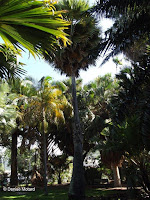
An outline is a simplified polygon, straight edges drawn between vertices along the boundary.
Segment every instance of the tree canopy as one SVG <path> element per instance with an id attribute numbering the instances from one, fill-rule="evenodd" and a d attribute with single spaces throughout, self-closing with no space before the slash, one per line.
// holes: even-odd
<path id="1" fill-rule="evenodd" d="M 125 52 L 129 49 L 141 38 L 148 42 L 144 45 L 149 45 L 149 41 L 147 41 L 149 37 L 149 31 L 150 33 L 149 26 L 149 13 L 150 5 L 149 1 L 145 0 L 140 0 L 142 1 L 137 0 L 133 1 L 131 0 L 125 1 L 115 1 L 111 0 L 105 1 L 106 0 L 101 0 L 93 9 L 92 11 L 96 12 L 96 13 L 105 17 L 113 20 L 113 26 L 106 31 L 105 33 L 105 37 L 101 45 L 101 52 L 105 53 L 109 51 L 104 60 L 105 63 L 110 57 L 111 57 L 121 52 Z"/>

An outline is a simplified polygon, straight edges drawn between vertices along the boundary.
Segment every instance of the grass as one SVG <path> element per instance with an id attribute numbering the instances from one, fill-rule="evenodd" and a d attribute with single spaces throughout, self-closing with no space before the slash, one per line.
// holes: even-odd
<path id="1" fill-rule="evenodd" d="M 3 192 L 5 191 L 1 192 L 0 193 L 0 200 L 11 200 L 9 199 L 14 200 L 55 200 L 53 199 L 58 200 L 67 200 L 67 196 L 68 188 L 66 187 L 49 187 L 48 190 L 48 196 L 45 196 L 44 193 L 42 189 L 38 189 L 34 192 Z"/>
<path id="2" fill-rule="evenodd" d="M 0 192 L 0 200 L 67 200 L 68 198 L 68 186 L 51 186 L 49 187 L 48 188 L 48 196 L 45 196 L 43 191 L 42 189 L 38 189 L 34 192 L 3 192 L 5 191 Z M 113 195 L 117 193 L 118 193 L 118 191 L 110 190 L 106 190 L 99 188 L 87 188 L 86 191 L 86 196 L 91 197 L 98 197 L 102 196 L 104 197 Z M 120 190 L 119 193 L 121 192 Z"/>
<path id="3" fill-rule="evenodd" d="M 107 189 L 103 188 L 90 188 L 86 191 L 86 195 L 90 197 L 112 197 L 113 200 L 113 197 L 116 198 L 121 195 L 124 194 L 126 194 L 126 191 L 125 190 L 117 189 L 119 190 L 115 189 L 115 190 L 112 188 Z"/>

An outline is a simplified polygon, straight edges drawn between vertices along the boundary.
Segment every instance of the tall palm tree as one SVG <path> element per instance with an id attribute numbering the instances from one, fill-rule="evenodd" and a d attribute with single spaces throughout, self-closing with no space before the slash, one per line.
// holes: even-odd
<path id="1" fill-rule="evenodd" d="M 47 195 L 48 191 L 47 190 L 47 146 L 47 136 L 49 132 L 49 128 L 47 128 L 53 124 L 59 124 L 64 123 L 65 119 L 63 111 L 64 110 L 66 109 L 71 111 L 70 107 L 69 109 L 67 108 L 71 106 L 70 105 L 65 97 L 62 93 L 62 91 L 57 88 L 49 83 L 50 78 L 48 77 L 43 77 L 40 82 L 41 82 L 41 85 L 38 91 L 37 90 L 37 95 L 27 99 L 28 102 L 25 109 L 25 113 L 24 117 L 25 121 L 28 125 L 33 127 L 37 125 L 38 129 L 42 136 L 43 151 L 44 163 L 44 180 L 45 194 Z"/>
<path id="2" fill-rule="evenodd" d="M 17 140 L 19 135 L 22 135 L 23 137 L 25 130 L 27 133 L 27 128 L 24 126 L 23 121 L 23 107 L 27 98 L 32 96 L 33 94 L 35 95 L 36 90 L 33 86 L 31 81 L 25 80 L 15 79 L 15 81 L 13 81 L 9 80 L 9 84 L 11 85 L 11 91 L 12 93 L 16 93 L 16 95 L 14 99 L 14 103 L 16 104 L 16 109 L 17 113 L 15 127 L 13 128 L 11 136 L 12 136 L 11 145 L 11 175 L 10 184 L 16 186 L 14 185 L 18 185 L 18 181 L 17 164 Z"/>
<path id="3" fill-rule="evenodd" d="M 7 135 L 7 141 L 11 134 L 12 138 L 11 143 L 11 162 L 11 183 L 12 185 L 16 185 L 18 184 L 17 169 L 16 171 L 17 165 L 17 145 L 18 129 L 16 128 L 17 122 L 16 124 L 17 112 L 17 106 L 14 100 L 17 96 L 16 94 L 11 93 L 11 91 L 7 83 L 2 82 L 0 86 L 0 127 L 0 132 L 2 140 L 2 141 L 5 145 L 5 138 L 4 134 Z M 7 145 L 8 147 L 8 144 Z"/>
<path id="4" fill-rule="evenodd" d="M 61 12 L 55 11 L 53 4 L 43 0 L 5 0 L 0 0 L 0 35 L 6 45 L 14 49 L 17 47 L 21 48 L 24 47 L 29 50 L 32 55 L 39 54 L 41 53 L 41 49 L 45 48 L 46 49 L 52 50 L 56 44 L 58 39 L 62 40 L 65 45 L 68 40 L 66 36 L 68 36 L 62 31 L 69 24 L 61 18 Z"/>
<path id="5" fill-rule="evenodd" d="M 72 91 L 74 114 L 74 120 L 73 124 L 74 134 L 74 154 L 73 171 L 72 178 L 69 191 L 69 199 L 84 199 L 85 194 L 84 191 L 84 182 L 83 159 L 82 155 L 83 151 L 82 145 L 83 147 L 82 131 L 80 125 L 77 100 L 76 95 L 76 82 L 75 78 L 79 75 L 80 68 L 85 70 L 90 66 L 88 65 L 94 64 L 99 54 L 99 44 L 101 40 L 100 35 L 100 29 L 96 27 L 96 22 L 94 18 L 86 13 L 85 12 L 89 7 L 87 2 L 83 0 L 64 0 L 59 2 L 59 8 L 64 10 L 68 10 L 68 12 L 62 16 L 66 19 L 71 23 L 67 32 L 70 36 L 70 40 L 73 41 L 71 45 L 64 48 L 58 49 L 51 57 L 44 54 L 45 58 L 49 63 L 53 62 L 54 66 L 62 72 L 60 73 L 64 73 L 72 77 Z"/>

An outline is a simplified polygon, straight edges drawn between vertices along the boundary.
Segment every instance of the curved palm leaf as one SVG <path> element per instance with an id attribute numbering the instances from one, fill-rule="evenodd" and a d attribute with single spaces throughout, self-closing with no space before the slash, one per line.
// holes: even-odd
<path id="1" fill-rule="evenodd" d="M 19 51 L 18 50 L 14 51 L 11 49 L 7 47 L 5 46 L 7 45 L 0 45 L 0 58 L 1 56 L 0 63 L 0 78 L 3 79 L 8 79 L 6 80 L 14 79 L 21 76 L 21 75 L 25 74 L 25 70 L 22 67 L 24 64 L 20 62 L 17 62 L 17 56 L 19 53 Z"/>
<path id="2" fill-rule="evenodd" d="M 3 40 L 7 46 L 14 48 L 14 46 L 20 48 L 24 47 L 30 51 L 32 55 L 39 54 L 40 49 L 44 47 L 49 49 L 52 49 L 53 44 L 57 43 L 55 39 L 61 39 L 65 45 L 68 41 L 67 34 L 62 31 L 70 24 L 61 18 L 61 12 L 55 11 L 54 10 L 53 4 L 46 4 L 46 1 L 37 0 L 31 1 L 33 0 L 0 0 L 0 35 Z"/>

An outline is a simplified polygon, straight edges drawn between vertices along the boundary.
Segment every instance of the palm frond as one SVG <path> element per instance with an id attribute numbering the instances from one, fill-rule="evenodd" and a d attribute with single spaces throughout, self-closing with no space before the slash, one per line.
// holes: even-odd
<path id="1" fill-rule="evenodd" d="M 4 45 L 0 45 L 0 54 L 1 58 L 0 63 L 0 77 L 1 79 L 5 79 L 9 80 L 11 79 L 15 79 L 20 76 L 25 74 L 27 72 L 22 68 L 24 64 L 17 61 L 17 55 L 21 53 L 15 49 L 15 51 L 11 49 Z"/>
<path id="2" fill-rule="evenodd" d="M 149 16 L 150 3 L 149 1 L 143 0 L 139 1 L 139 0 L 132 1 L 132 0 L 123 1 L 109 0 L 101 0 L 99 4 L 92 10 L 95 11 L 95 12 L 106 17 L 106 18 L 110 18 L 114 20 L 114 24 L 113 25 L 109 30 L 105 32 L 105 38 L 101 45 L 101 51 L 105 56 L 104 60 L 102 64 L 103 64 L 110 59 L 109 58 L 117 55 L 117 54 L 122 52 L 125 53 L 137 42 L 141 39 L 145 39 L 149 38 L 150 28 L 149 30 L 150 25 L 149 20 L 150 14 Z M 105 54 L 109 51 L 108 55 Z M 149 45 L 149 40 L 148 43 Z"/>
<path id="3" fill-rule="evenodd" d="M 49 49 L 47 44 L 46 46 L 49 50 L 52 49 L 53 43 L 57 43 L 58 39 L 62 40 L 65 45 L 70 41 L 67 38 L 67 34 L 62 30 L 66 29 L 69 23 L 62 19 L 60 10 L 59 12 L 53 10 L 53 3 L 48 6 L 42 1 L 38 0 L 34 1 L 28 0 L 20 0 L 22 1 L 14 0 L 10 0 L 5 2 L 1 0 L 0 15 L 0 35 L 6 44 L 10 46 L 16 45 L 21 48 L 22 46 L 26 48 L 30 51 L 32 55 L 40 54 L 40 49 L 49 41 Z M 45 40 L 49 40 L 44 42 L 43 35 L 45 35 Z M 32 36 L 31 34 L 32 31 Z"/>

